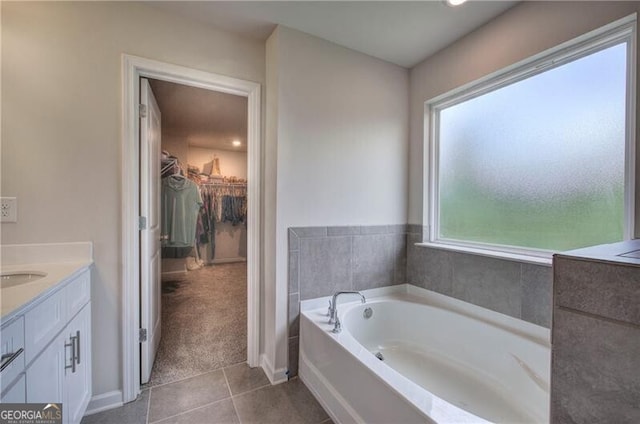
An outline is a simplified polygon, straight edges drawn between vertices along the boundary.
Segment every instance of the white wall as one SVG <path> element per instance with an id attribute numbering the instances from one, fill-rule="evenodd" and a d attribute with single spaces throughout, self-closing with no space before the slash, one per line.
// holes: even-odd
<path id="1" fill-rule="evenodd" d="M 276 346 L 275 336 L 276 314 L 280 325 L 283 318 L 280 311 L 275 309 L 276 301 L 275 285 L 276 277 L 276 230 L 277 208 L 277 169 L 278 119 L 279 87 L 278 64 L 280 60 L 279 37 L 279 31 L 277 28 L 266 41 L 266 93 L 265 98 L 266 106 L 265 121 L 263 199 L 263 219 L 262 224 L 264 243 L 262 262 L 264 280 L 262 288 L 260 309 L 261 309 L 260 329 L 262 336 L 260 350 L 263 355 L 262 359 L 266 359 L 272 371 L 275 358 Z"/>
<path id="2" fill-rule="evenodd" d="M 209 149 L 205 148 L 189 146 L 187 150 L 187 161 L 189 165 L 196 166 L 202 171 L 203 165 L 211 161 L 215 154 L 219 159 L 221 174 L 224 176 L 233 176 L 244 179 L 247 179 L 247 153 L 245 152 Z"/>
<path id="3" fill-rule="evenodd" d="M 121 54 L 126 53 L 253 81 L 264 83 L 265 50 L 263 43 L 209 28 L 198 23 L 140 3 L 123 2 L 2 2 L 2 135 L 2 196 L 17 196 L 19 204 L 19 223 L 2 225 L 2 243 L 29 243 L 83 241 L 94 241 L 95 270 L 93 274 L 93 395 L 121 390 L 121 319 L 122 307 L 120 238 L 121 194 Z"/>
<path id="4" fill-rule="evenodd" d="M 479 29 L 468 35 L 419 64 L 411 70 L 410 93 L 411 98 L 409 204 L 408 223 L 421 224 L 423 220 L 423 177 L 428 174 L 427 166 L 423 166 L 424 102 L 441 94 L 504 68 L 606 24 L 640 10 L 640 2 L 542 2 L 532 1 L 519 4 Z M 636 207 L 638 214 L 640 223 L 640 208 Z M 640 195 L 636 199 L 640 206 Z"/>
<path id="5" fill-rule="evenodd" d="M 276 344 L 267 348 L 267 352 L 274 354 L 273 365 L 277 370 L 286 365 L 287 265 L 287 228 L 295 226 L 405 224 L 407 219 L 408 109 L 408 70 L 285 27 L 278 27 L 267 43 L 267 75 L 269 85 L 275 80 L 275 88 L 268 86 L 267 145 L 269 160 L 277 162 L 276 181 L 267 178 L 267 183 L 276 185 L 276 213 L 274 225 L 276 234 L 275 275 L 267 273 L 265 283 L 266 290 L 275 294 L 275 299 L 267 298 L 267 314 L 273 314 L 274 322 L 268 321 L 267 334 L 274 331 Z"/>

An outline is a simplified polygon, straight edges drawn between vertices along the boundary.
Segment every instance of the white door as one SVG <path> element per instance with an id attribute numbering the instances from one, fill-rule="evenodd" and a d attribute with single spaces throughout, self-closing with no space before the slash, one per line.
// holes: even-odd
<path id="1" fill-rule="evenodd" d="M 141 327 L 147 334 L 146 341 L 141 342 L 141 385 L 149 381 L 150 376 L 161 335 L 161 281 L 160 272 L 161 266 L 160 191 L 161 131 L 161 114 L 148 81 L 144 77 L 141 81 L 141 104 L 146 106 L 146 113 L 141 113 L 140 124 L 140 191 L 140 213 L 143 221 L 146 220 L 146 224 L 140 232 L 141 306 L 141 315 L 140 319 Z"/>

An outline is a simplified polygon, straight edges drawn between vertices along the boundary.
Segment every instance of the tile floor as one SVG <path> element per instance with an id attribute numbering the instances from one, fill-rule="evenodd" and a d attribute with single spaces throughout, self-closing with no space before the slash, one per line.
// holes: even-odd
<path id="1" fill-rule="evenodd" d="M 145 387 L 137 400 L 118 408 L 84 417 L 81 424 L 206 424 L 249 423 L 304 424 L 332 423 L 327 414 L 300 380 L 295 378 L 286 383 L 272 386 L 261 368 L 250 369 L 244 361 L 246 357 L 246 264 L 225 264 L 190 272 L 184 280 L 163 284 L 163 336 L 149 384 Z"/>
<path id="2" fill-rule="evenodd" d="M 170 383 L 144 389 L 139 399 L 122 407 L 84 417 L 81 424 L 218 424 L 237 423 L 241 424 L 260 423 L 294 424 L 298 423 L 327 424 L 333 422 L 300 380 L 295 378 L 286 383 L 272 386 L 261 368 L 249 368 L 246 364 L 242 363 Z"/>

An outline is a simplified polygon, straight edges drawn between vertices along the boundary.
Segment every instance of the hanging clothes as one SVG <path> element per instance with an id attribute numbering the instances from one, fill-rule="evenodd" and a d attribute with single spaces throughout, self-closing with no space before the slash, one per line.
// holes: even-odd
<path id="1" fill-rule="evenodd" d="M 235 226 L 242 223 L 246 223 L 246 196 L 235 196 L 227 195 L 222 198 L 222 215 L 221 222 L 228 222 Z"/>
<path id="2" fill-rule="evenodd" d="M 203 206 L 200 212 L 200 218 L 203 225 L 203 234 L 198 238 L 199 244 L 209 244 L 209 253 L 208 260 L 212 261 L 215 256 L 215 234 L 214 197 L 213 192 L 205 187 L 201 191 L 201 195 L 203 199 Z"/>
<path id="3" fill-rule="evenodd" d="M 162 179 L 161 205 L 162 209 L 162 224 L 161 229 L 163 238 L 162 247 L 190 247 L 194 246 L 197 226 L 198 215 L 203 202 L 197 186 L 194 182 L 178 175 L 174 175 L 166 178 Z"/>
<path id="4" fill-rule="evenodd" d="M 216 248 L 216 224 L 228 222 L 235 226 L 242 223 L 246 224 L 247 216 L 246 184 L 240 183 L 201 183 L 199 186 L 201 195 L 203 202 L 203 206 L 200 211 L 198 229 L 196 236 L 198 250 L 206 244 L 209 244 L 208 253 L 208 262 L 214 261 Z"/>

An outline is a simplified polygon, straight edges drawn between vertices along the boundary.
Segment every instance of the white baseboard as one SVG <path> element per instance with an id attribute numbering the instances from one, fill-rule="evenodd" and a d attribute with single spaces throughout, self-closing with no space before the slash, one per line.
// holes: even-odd
<path id="1" fill-rule="evenodd" d="M 265 354 L 260 354 L 260 364 L 271 383 L 273 385 L 279 384 L 288 381 L 287 370 L 286 368 L 275 370 L 273 366 L 266 356 Z"/>
<path id="2" fill-rule="evenodd" d="M 221 258 L 215 259 L 212 261 L 208 263 L 212 264 L 235 263 L 238 262 L 246 262 L 247 260 L 246 258 L 242 257 L 238 257 L 234 258 Z"/>
<path id="3" fill-rule="evenodd" d="M 121 390 L 113 391 L 98 395 L 92 397 L 85 412 L 85 416 L 112 409 L 119 407 L 123 405 L 123 394 Z"/>

